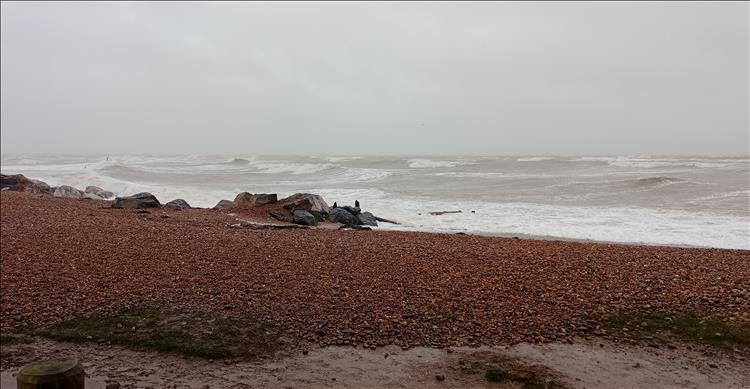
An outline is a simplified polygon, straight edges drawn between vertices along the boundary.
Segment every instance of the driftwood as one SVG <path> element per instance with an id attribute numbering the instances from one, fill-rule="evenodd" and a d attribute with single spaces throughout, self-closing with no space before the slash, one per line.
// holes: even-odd
<path id="1" fill-rule="evenodd" d="M 311 227 L 307 226 L 294 224 L 281 224 L 261 223 L 242 221 L 240 223 L 232 224 L 228 227 L 238 229 L 308 229 Z"/>
<path id="2" fill-rule="evenodd" d="M 374 216 L 374 219 L 379 222 L 381 222 L 393 224 L 399 225 L 400 223 L 386 219 L 380 217 Z"/>
<path id="3" fill-rule="evenodd" d="M 438 211 L 428 213 L 431 215 L 440 215 L 452 213 L 462 213 L 462 211 L 460 210 L 457 210 L 453 211 Z"/>

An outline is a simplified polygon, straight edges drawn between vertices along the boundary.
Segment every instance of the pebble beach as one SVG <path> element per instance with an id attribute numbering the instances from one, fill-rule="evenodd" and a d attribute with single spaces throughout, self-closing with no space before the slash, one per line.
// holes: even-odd
<path id="1" fill-rule="evenodd" d="M 566 341 L 582 335 L 603 335 L 600 320 L 616 313 L 666 311 L 707 313 L 750 324 L 750 251 L 605 244 L 411 232 L 340 230 L 325 228 L 297 229 L 230 229 L 239 219 L 262 220 L 261 214 L 203 209 L 176 210 L 154 209 L 148 213 L 110 208 L 110 201 L 58 198 L 31 193 L 2 192 L 0 292 L 3 330 L 48 325 L 74 317 L 109 313 L 135 306 L 183 307 L 234 315 L 250 315 L 281 326 L 293 336 L 322 345 L 433 347 L 511 344 L 522 342 Z"/>

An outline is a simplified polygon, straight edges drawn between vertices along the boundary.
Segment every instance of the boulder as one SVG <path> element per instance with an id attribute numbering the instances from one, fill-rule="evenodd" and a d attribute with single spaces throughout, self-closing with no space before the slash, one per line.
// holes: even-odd
<path id="1" fill-rule="evenodd" d="M 340 223 L 349 226 L 359 225 L 359 219 L 354 215 L 345 209 L 343 208 L 334 208 L 330 213 L 328 217 L 329 221 Z"/>
<path id="2" fill-rule="evenodd" d="M 309 212 L 305 210 L 295 210 L 293 213 L 293 223 L 302 225 L 313 226 L 317 224 L 316 218 Z"/>
<path id="3" fill-rule="evenodd" d="M 70 198 L 75 198 L 79 199 L 84 197 L 83 192 L 71 186 L 65 185 L 54 188 L 53 196 L 57 197 Z"/>
<path id="4" fill-rule="evenodd" d="M 95 194 L 91 193 L 85 193 L 85 191 L 82 195 L 84 199 L 100 200 L 104 200 L 103 198 Z"/>
<path id="5" fill-rule="evenodd" d="M 324 216 L 330 214 L 330 209 L 322 197 L 318 195 L 306 193 L 297 193 L 279 201 L 284 208 L 291 211 L 299 209 L 307 211 L 314 211 L 319 212 Z"/>
<path id="6" fill-rule="evenodd" d="M 361 211 L 362 210 L 358 207 L 346 206 L 342 207 L 340 207 L 346 210 L 350 213 L 354 215 L 358 215 Z"/>
<path id="7" fill-rule="evenodd" d="M 251 194 L 247 192 L 243 192 L 238 194 L 234 200 L 235 204 L 239 207 L 244 208 L 255 207 L 277 202 L 277 194 Z"/>
<path id="8" fill-rule="evenodd" d="M 290 216 L 287 214 L 282 212 L 276 211 L 269 211 L 268 214 L 270 217 L 278 221 L 286 222 L 290 222 L 291 220 Z"/>
<path id="9" fill-rule="evenodd" d="M 38 180 L 30 179 L 21 174 L 16 175 L 0 175 L 0 190 L 6 191 L 5 190 L 25 192 L 47 194 L 52 194 L 52 190 L 50 186 L 44 182 Z"/>
<path id="10" fill-rule="evenodd" d="M 114 193 L 109 191 L 107 191 L 99 187 L 95 186 L 87 186 L 84 191 L 86 193 L 93 194 L 99 197 L 104 199 L 108 199 L 114 197 Z"/>
<path id="11" fill-rule="evenodd" d="M 169 208 L 182 209 L 189 209 L 191 208 L 189 204 L 183 199 L 175 199 L 165 204 L 164 206 Z"/>
<path id="12" fill-rule="evenodd" d="M 314 211 L 309 211 L 315 218 L 318 222 L 321 222 L 325 220 L 325 216 L 322 212 L 316 211 L 312 210 Z"/>
<path id="13" fill-rule="evenodd" d="M 232 209 L 236 207 L 236 205 L 233 201 L 227 200 L 220 200 L 213 208 L 213 209 L 220 210 L 225 210 Z"/>
<path id="14" fill-rule="evenodd" d="M 374 226 L 378 226 L 377 221 L 372 213 L 368 212 L 363 212 L 356 215 L 360 225 Z"/>
<path id="15" fill-rule="evenodd" d="M 112 208 L 132 209 L 155 208 L 162 206 L 155 196 L 147 192 L 141 192 L 131 196 L 117 197 L 112 201 Z"/>

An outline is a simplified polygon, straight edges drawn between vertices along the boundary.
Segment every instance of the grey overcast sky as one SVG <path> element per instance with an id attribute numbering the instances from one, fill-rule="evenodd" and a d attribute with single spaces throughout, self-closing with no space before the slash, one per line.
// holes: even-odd
<path id="1" fill-rule="evenodd" d="M 748 54 L 748 2 L 630 3 L 600 2 L 560 3 L 467 2 L 371 3 L 135 3 L 49 3 L 3 2 L 1 6 L 1 153 L 181 154 L 203 153 L 365 155 L 422 154 L 462 155 L 749 154 Z"/>

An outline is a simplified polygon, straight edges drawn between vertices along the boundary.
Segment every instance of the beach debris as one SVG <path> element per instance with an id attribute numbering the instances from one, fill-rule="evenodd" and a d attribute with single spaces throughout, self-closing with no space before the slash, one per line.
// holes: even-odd
<path id="1" fill-rule="evenodd" d="M 248 192 L 241 192 L 235 197 L 234 202 L 238 207 L 242 208 L 257 207 L 262 205 L 276 203 L 277 201 L 277 194 L 252 194 Z"/>
<path id="2" fill-rule="evenodd" d="M 376 216 L 374 216 L 374 219 L 379 222 L 382 222 L 392 224 L 399 225 L 399 223 L 394 221 L 383 218 Z"/>
<path id="3" fill-rule="evenodd" d="M 439 211 L 429 212 L 430 215 L 439 215 L 457 213 L 462 213 L 462 210 L 456 210 L 452 211 Z"/>
<path id="4" fill-rule="evenodd" d="M 161 206 L 161 204 L 155 196 L 147 192 L 142 192 L 130 196 L 122 197 L 116 197 L 113 201 L 111 206 L 112 208 L 129 209 L 157 208 Z"/>
<path id="5" fill-rule="evenodd" d="M 293 223 L 302 225 L 311 226 L 317 225 L 318 221 L 314 215 L 307 211 L 298 209 L 293 212 Z"/>
<path id="6" fill-rule="evenodd" d="M 175 199 L 165 204 L 164 207 L 177 209 L 180 210 L 185 209 L 189 209 L 192 207 L 183 199 Z"/>
<path id="7" fill-rule="evenodd" d="M 225 210 L 232 209 L 236 207 L 236 205 L 233 201 L 227 200 L 220 200 L 213 208 L 213 209 L 218 210 Z"/>
<path id="8" fill-rule="evenodd" d="M 232 224 L 228 227 L 236 229 L 271 229 L 275 230 L 286 229 L 308 229 L 309 227 L 304 225 L 290 224 L 280 224 L 262 223 L 245 221 L 241 221 L 238 223 Z"/>

